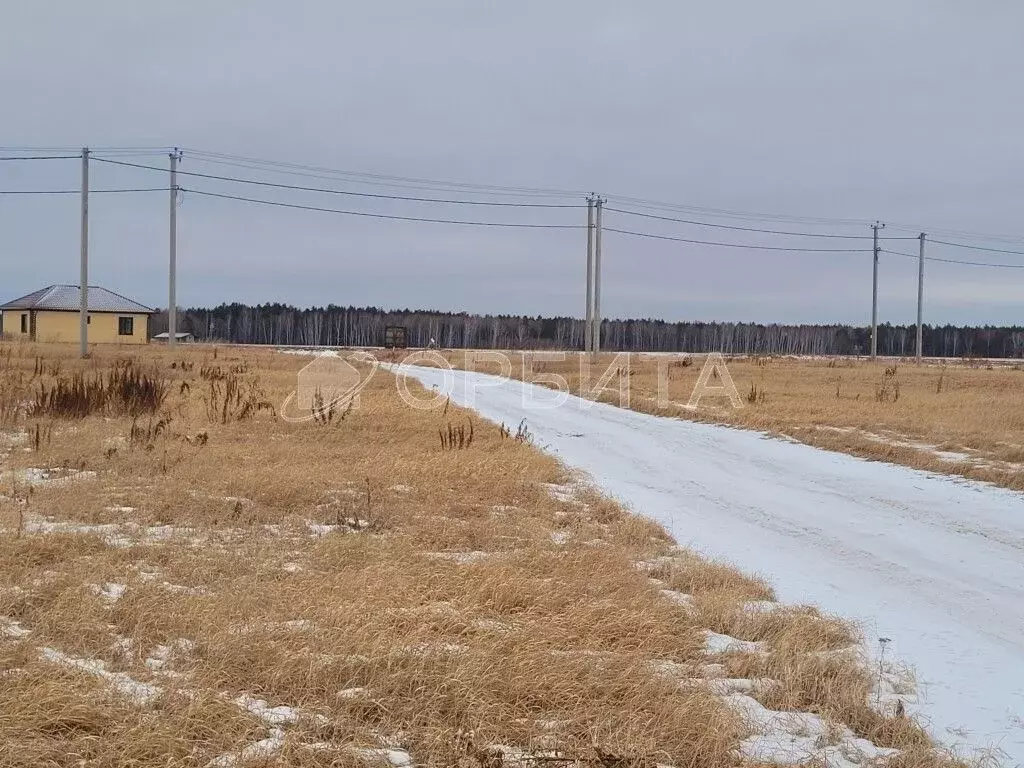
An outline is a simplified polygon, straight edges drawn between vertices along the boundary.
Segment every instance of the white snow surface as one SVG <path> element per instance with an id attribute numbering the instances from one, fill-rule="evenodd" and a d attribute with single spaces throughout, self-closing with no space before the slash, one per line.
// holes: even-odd
<path id="1" fill-rule="evenodd" d="M 406 367 L 402 371 L 498 423 L 517 424 L 524 418 L 536 444 L 589 476 L 602 490 L 664 525 L 680 544 L 768 578 L 783 602 L 807 603 L 858 622 L 873 652 L 879 637 L 891 638 L 885 657 L 909 664 L 917 675 L 920 701 L 909 706 L 941 741 L 969 756 L 986 754 L 1009 766 L 1024 763 L 1024 495 L 989 485 L 830 452 L 751 431 L 654 416 L 580 399 L 542 387 L 473 372 Z"/>

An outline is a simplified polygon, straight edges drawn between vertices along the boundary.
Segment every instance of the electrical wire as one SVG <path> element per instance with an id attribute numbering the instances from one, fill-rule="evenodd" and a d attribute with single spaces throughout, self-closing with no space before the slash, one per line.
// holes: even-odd
<path id="1" fill-rule="evenodd" d="M 343 179 L 350 183 L 404 188 L 458 190 L 466 194 L 527 197 L 562 197 L 583 196 L 584 192 L 573 190 L 501 186 L 357 172 L 269 160 L 189 148 L 186 152 L 204 162 L 313 178 Z M 650 210 L 687 213 L 717 218 L 788 222 L 837 226 L 861 226 L 871 223 L 866 220 L 786 215 L 692 206 L 649 199 L 623 196 L 611 196 L 607 199 Z M 493 201 L 462 200 L 379 194 L 281 184 L 178 170 L 179 174 L 268 187 L 360 197 L 430 203 L 457 204 L 501 207 L 580 208 L 579 204 L 504 203 Z M 652 214 L 607 207 L 609 211 L 697 226 L 789 236 L 847 239 L 860 239 L 860 235 L 832 233 L 793 232 L 753 227 L 745 227 Z M 29 152 L 38 154 L 0 157 L 0 161 L 79 159 L 81 154 L 78 147 L 0 147 L 0 152 Z M 163 147 L 109 146 L 90 148 L 92 159 L 165 171 L 161 168 L 127 163 L 97 156 L 96 152 L 123 157 L 169 152 L 178 148 Z M 991 241 L 1024 242 L 1024 238 L 1010 236 L 932 228 L 933 232 L 955 237 L 974 237 Z M 1024 255 L 1024 251 L 989 247 L 941 240 L 929 240 L 936 244 L 988 252 Z M 766 250 L 825 250 L 720 244 Z M 895 229 L 912 232 L 915 228 L 905 224 L 889 223 Z M 944 259 L 949 263 L 982 265 L 986 263 Z M 673 239 L 666 236 L 629 232 L 635 236 Z M 891 240 L 911 240 L 917 237 L 887 237 Z M 65 194 L 64 191 L 43 191 L 38 194 Z M 706 244 L 702 241 L 675 238 L 679 241 Z M 76 154 L 40 154 L 50 152 L 72 152 Z M 990 264 L 997 267 L 1015 267 L 1019 265 Z M 7 192 L 6 194 L 37 194 L 33 192 Z M 146 189 L 124 191 L 152 191 Z M 108 190 L 91 190 L 100 193 Z"/>
<path id="2" fill-rule="evenodd" d="M 45 160 L 81 159 L 81 155 L 37 155 L 33 156 L 6 156 L 0 157 L 0 161 L 22 161 Z"/>
<path id="3" fill-rule="evenodd" d="M 948 259 L 939 257 L 926 256 L 924 261 L 947 263 L 972 266 L 992 267 L 997 268 L 1024 269 L 1024 264 L 1015 264 L 995 263 Z M 879 249 L 883 252 L 915 259 L 919 259 L 919 256 L 903 252 L 886 249 Z"/>
<path id="4" fill-rule="evenodd" d="M 86 147 L 90 152 L 118 153 L 122 152 L 141 153 L 160 153 L 172 151 L 172 147 L 137 146 L 121 147 L 114 146 L 106 147 Z M 81 158 L 82 147 L 12 147 L 0 146 L 0 152 L 29 152 L 38 153 L 65 152 L 74 153 L 74 157 Z"/>
<path id="5" fill-rule="evenodd" d="M 368 198 L 446 204 L 455 204 L 500 207 L 535 208 L 564 209 L 586 207 L 580 204 L 520 203 L 413 197 L 349 191 L 326 188 L 293 185 L 181 170 L 176 171 L 178 175 L 281 189 L 352 196 Z M 168 173 L 169 169 L 97 157 L 99 161 L 111 164 Z"/>
<path id="6" fill-rule="evenodd" d="M 490 190 L 480 191 L 461 189 L 457 190 L 437 185 L 377 181 L 311 172 L 289 170 L 226 160 L 214 159 L 203 157 L 194 157 L 190 155 L 191 159 L 213 164 L 264 172 L 269 172 L 304 178 L 308 178 L 336 182 L 340 181 L 377 188 L 390 188 L 404 190 L 443 192 L 457 191 L 469 195 L 485 195 L 489 197 L 534 198 L 554 198 L 581 197 L 584 193 L 564 194 L 548 194 Z"/>
<path id="7" fill-rule="evenodd" d="M 1024 251 L 994 248 L 981 246 L 977 246 L 940 240 L 931 239 L 927 242 L 944 245 L 980 251 L 1018 255 L 1024 255 Z"/>
<path id="8" fill-rule="evenodd" d="M 757 245 L 719 242 L 690 239 L 607 227 L 602 227 L 603 231 L 638 237 L 703 245 L 774 251 L 829 253 L 857 253 L 870 252 L 870 249 L 858 248 L 840 248 L 830 249 Z"/>
<path id="9" fill-rule="evenodd" d="M 283 173 L 296 172 L 300 174 L 310 172 L 347 177 L 367 183 L 395 183 L 425 185 L 450 189 L 458 189 L 486 194 L 513 194 L 521 196 L 531 196 L 578 197 L 587 193 L 576 190 L 565 190 L 478 184 L 358 172 L 254 158 L 189 148 L 182 149 L 189 154 L 212 162 L 241 162 L 279 170 Z"/>
<path id="10" fill-rule="evenodd" d="M 1003 242 L 1017 244 L 1024 243 L 1024 237 L 1011 235 L 984 233 L 973 231 L 956 230 L 925 227 L 891 222 L 887 222 L 889 227 L 896 230 L 912 232 L 926 231 L 930 235 L 935 235 L 959 238 L 972 238 L 998 242 Z"/>
<path id="11" fill-rule="evenodd" d="M 602 210 L 651 219 L 674 222 L 692 225 L 740 231 L 780 235 L 822 238 L 845 239 L 864 239 L 872 236 L 867 234 L 859 235 L 828 233 L 816 233 L 785 231 L 712 223 L 658 215 L 606 206 Z M 889 239 L 917 239 L 897 237 Z"/>
<path id="12" fill-rule="evenodd" d="M 496 222 L 405 216 L 328 208 L 275 201 L 218 193 L 190 188 L 180 188 L 182 192 L 188 192 L 204 196 L 286 208 L 390 220 L 437 223 L 471 226 L 517 228 L 556 229 L 586 229 L 585 225 Z"/>
<path id="13" fill-rule="evenodd" d="M 7 195 L 50 195 L 81 194 L 82 190 L 78 189 L 72 190 L 0 190 L 0 194 Z M 153 192 L 161 191 L 166 192 L 170 192 L 168 187 L 156 188 L 125 188 L 103 189 L 88 189 L 89 194 L 118 193 Z"/>
<path id="14" fill-rule="evenodd" d="M 608 199 L 643 208 L 691 213 L 722 218 L 730 218 L 754 220 L 780 221 L 784 222 L 839 226 L 864 226 L 871 225 L 871 221 L 860 219 L 848 219 L 819 217 L 795 216 L 691 206 L 654 200 L 621 196 L 609 196 Z"/>

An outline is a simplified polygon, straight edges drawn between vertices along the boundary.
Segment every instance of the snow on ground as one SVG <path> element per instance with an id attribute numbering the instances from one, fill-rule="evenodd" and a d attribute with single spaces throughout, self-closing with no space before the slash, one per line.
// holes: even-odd
<path id="1" fill-rule="evenodd" d="M 186 539 L 194 545 L 203 543 L 201 538 L 197 537 L 194 529 L 163 525 L 143 526 L 132 522 L 92 524 L 69 521 L 58 521 L 50 517 L 41 517 L 28 519 L 24 525 L 25 531 L 30 533 L 53 534 L 71 534 L 96 535 L 102 538 L 108 546 L 124 548 L 139 544 L 148 544 L 161 543 L 173 539 Z"/>
<path id="2" fill-rule="evenodd" d="M 984 457 L 971 449 L 953 450 L 944 450 L 939 446 L 894 433 L 880 434 L 853 427 L 836 427 L 818 425 L 813 430 L 853 435 L 874 442 L 895 447 L 906 448 L 924 453 L 945 462 L 956 464 L 967 464 L 982 468 L 994 469 L 1004 471 L 1018 471 L 1024 468 L 1023 464 Z"/>
<path id="3" fill-rule="evenodd" d="M 89 659 L 74 657 L 52 648 L 43 648 L 40 653 L 41 657 L 45 660 L 93 675 L 104 680 L 112 689 L 125 696 L 140 706 L 148 704 L 162 692 L 159 687 L 135 680 L 125 673 L 109 671 L 105 662 L 97 659 Z"/>
<path id="4" fill-rule="evenodd" d="M 6 474 L 12 483 L 40 486 L 51 485 L 58 485 L 75 480 L 82 480 L 96 478 L 96 473 L 92 471 L 82 471 L 64 467 L 42 468 L 31 467 L 18 470 L 11 470 Z"/>
<path id="5" fill-rule="evenodd" d="M 536 443 L 592 477 L 601 489 L 664 525 L 679 543 L 768 577 L 783 602 L 810 603 L 860 623 L 872 652 L 878 637 L 891 638 L 886 657 L 910 664 L 920 686 L 920 704 L 909 706 L 942 742 L 966 751 L 992 750 L 1011 766 L 1024 760 L 1024 495 L 992 486 L 830 452 L 749 431 L 647 415 L 484 374 L 425 368 L 404 368 L 426 385 L 502 424 L 526 420 Z"/>
<path id="6" fill-rule="evenodd" d="M 741 742 L 739 752 L 745 758 L 756 761 L 793 765 L 813 762 L 835 768 L 847 768 L 897 754 L 897 750 L 878 747 L 868 740 L 858 738 L 846 727 L 828 723 L 815 714 L 800 712 L 785 712 L 768 709 L 746 693 L 730 693 L 724 700 L 736 711 L 747 726 L 756 733 Z"/>
<path id="7" fill-rule="evenodd" d="M 728 635 L 722 634 L 707 630 L 705 634 L 705 654 L 714 655 L 726 653 L 762 653 L 766 651 L 764 643 L 760 642 L 739 640 Z"/>

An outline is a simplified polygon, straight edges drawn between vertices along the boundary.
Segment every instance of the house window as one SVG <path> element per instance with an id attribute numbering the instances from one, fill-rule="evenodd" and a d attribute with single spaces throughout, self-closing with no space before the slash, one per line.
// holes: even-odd
<path id="1" fill-rule="evenodd" d="M 132 336 L 134 333 L 134 317 L 118 317 L 118 334 L 121 336 Z"/>
<path id="2" fill-rule="evenodd" d="M 28 314 L 21 314 L 21 334 L 28 334 Z"/>

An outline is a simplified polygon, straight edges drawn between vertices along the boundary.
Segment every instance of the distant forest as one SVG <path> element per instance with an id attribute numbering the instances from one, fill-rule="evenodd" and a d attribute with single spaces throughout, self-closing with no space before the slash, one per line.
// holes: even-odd
<path id="1" fill-rule="evenodd" d="M 255 344 L 314 346 L 380 346 L 383 342 L 385 325 L 406 326 L 409 346 L 426 348 L 432 340 L 441 348 L 518 349 L 583 349 L 583 321 L 577 318 L 494 315 L 331 306 L 305 309 L 279 304 L 249 306 L 236 303 L 209 309 L 195 308 L 178 311 L 178 331 L 192 333 L 197 340 Z M 647 319 L 605 320 L 602 327 L 602 349 L 621 351 L 721 352 L 731 354 L 865 355 L 870 349 L 870 328 L 841 325 L 788 325 L 722 322 L 669 322 Z M 1024 327 L 925 326 L 923 347 L 925 356 L 1024 358 Z M 880 325 L 878 354 L 898 356 L 915 355 L 915 326 Z M 167 330 L 166 312 L 154 317 L 151 328 L 155 334 Z"/>

